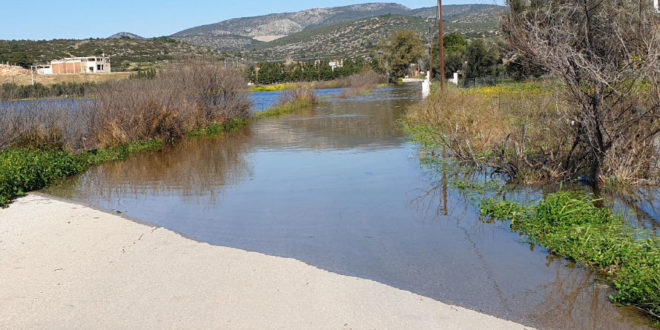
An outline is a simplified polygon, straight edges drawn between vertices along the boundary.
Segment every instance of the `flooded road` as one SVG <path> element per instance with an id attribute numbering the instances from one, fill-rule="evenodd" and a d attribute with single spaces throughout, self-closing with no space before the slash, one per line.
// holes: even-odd
<path id="1" fill-rule="evenodd" d="M 421 166 L 416 146 L 407 140 L 396 123 L 421 96 L 419 86 L 385 88 L 351 99 L 330 99 L 310 111 L 256 122 L 245 129 L 217 138 L 189 139 L 162 151 L 140 154 L 125 161 L 106 164 L 52 186 L 48 193 L 124 214 L 141 221 L 170 229 L 194 240 L 296 259 L 333 272 L 370 279 L 436 299 L 540 328 L 599 329 L 645 328 L 647 321 L 633 310 L 617 308 L 607 300 L 612 289 L 599 284 L 592 274 L 568 262 L 551 257 L 541 248 L 533 248 L 503 224 L 482 222 L 476 208 L 454 191 L 438 183 L 437 174 Z"/>

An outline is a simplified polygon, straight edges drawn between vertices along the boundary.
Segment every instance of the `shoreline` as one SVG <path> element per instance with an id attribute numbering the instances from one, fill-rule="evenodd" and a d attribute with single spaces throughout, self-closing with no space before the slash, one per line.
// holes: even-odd
<path id="1" fill-rule="evenodd" d="M 0 319 L 0 326 L 11 328 L 34 327 L 78 327 L 125 328 L 144 327 L 309 328 L 454 328 L 524 329 L 529 327 L 397 289 L 374 281 L 331 273 L 296 260 L 197 242 L 163 228 L 146 225 L 125 217 L 100 211 L 87 206 L 38 194 L 31 194 L 17 200 L 6 209 L 0 209 L 0 271 L 0 307 L 4 311 Z"/>

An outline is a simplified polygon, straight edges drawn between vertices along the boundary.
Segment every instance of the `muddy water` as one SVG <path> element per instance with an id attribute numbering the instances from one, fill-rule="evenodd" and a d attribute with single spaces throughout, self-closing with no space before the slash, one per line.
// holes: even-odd
<path id="1" fill-rule="evenodd" d="M 606 297 L 612 292 L 584 269 L 548 255 L 544 249 L 531 247 L 501 224 L 482 222 L 475 208 L 456 192 L 445 188 L 438 176 L 421 166 L 415 145 L 407 141 L 395 122 L 419 96 L 419 87 L 384 88 L 350 100 L 330 100 L 304 113 L 259 121 L 244 130 L 218 138 L 190 139 L 160 152 L 142 154 L 125 161 L 106 164 L 51 188 L 48 193 L 86 203 L 105 209 L 120 211 L 131 217 L 173 230 L 196 240 L 296 259 L 330 271 L 371 279 L 433 298 L 542 328 L 622 329 L 646 326 L 645 319 L 632 310 L 613 307 Z"/>

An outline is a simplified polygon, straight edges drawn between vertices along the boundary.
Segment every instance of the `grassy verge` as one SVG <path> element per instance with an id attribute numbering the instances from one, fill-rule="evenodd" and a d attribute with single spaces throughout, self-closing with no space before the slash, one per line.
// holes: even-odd
<path id="1" fill-rule="evenodd" d="M 76 174 L 87 168 L 87 163 L 84 157 L 57 150 L 42 150 L 30 148 L 18 148 L 20 149 L 4 150 L 0 150 L 0 207 L 6 207 L 13 198 L 23 195 L 29 191 L 43 188 L 55 180 Z"/>
<path id="2" fill-rule="evenodd" d="M 637 229 L 628 224 L 623 217 L 612 213 L 610 209 L 596 206 L 591 198 L 576 193 L 560 192 L 549 195 L 534 205 L 528 206 L 511 202 L 487 199 L 482 202 L 481 211 L 483 215 L 502 220 L 508 220 L 512 230 L 526 234 L 531 242 L 545 246 L 551 253 L 570 259 L 598 271 L 616 288 L 616 294 L 610 297 L 613 302 L 635 306 L 658 318 L 660 314 L 660 240 L 652 233 Z"/>

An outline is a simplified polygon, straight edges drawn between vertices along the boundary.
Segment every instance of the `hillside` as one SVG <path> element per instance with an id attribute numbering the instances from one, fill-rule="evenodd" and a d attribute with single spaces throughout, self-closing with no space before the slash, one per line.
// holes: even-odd
<path id="1" fill-rule="evenodd" d="M 195 27 L 173 34 L 171 37 L 188 42 L 195 39 L 195 43 L 200 44 L 202 40 L 206 40 L 204 44 L 220 49 L 235 49 L 231 43 L 225 44 L 220 43 L 228 35 L 242 36 L 259 41 L 271 41 L 303 30 L 307 28 L 314 28 L 367 17 L 388 14 L 398 14 L 405 13 L 410 10 L 402 5 L 387 3 L 376 3 L 372 4 L 363 4 L 340 7 L 311 9 L 290 13 L 280 13 L 261 16 L 231 19 L 217 23 Z M 233 42 L 234 38 L 229 40 Z"/>
<path id="2" fill-rule="evenodd" d="M 261 48 L 266 47 L 261 42 L 271 42 L 294 34 L 377 16 L 390 15 L 429 18 L 434 18 L 438 15 L 434 7 L 416 9 L 410 9 L 402 5 L 394 3 L 369 3 L 340 7 L 311 9 L 290 13 L 273 14 L 261 16 L 232 19 L 212 24 L 195 27 L 173 34 L 173 38 L 193 44 L 212 47 L 221 50 L 244 50 L 254 47 Z M 465 33 L 485 33 L 496 25 L 496 19 L 503 11 L 505 7 L 490 5 L 451 5 L 443 7 L 443 16 L 445 20 L 451 20 L 455 24 L 454 28 L 459 29 Z"/>
<path id="3" fill-rule="evenodd" d="M 328 59 L 335 57 L 356 57 L 370 54 L 380 39 L 389 37 L 392 32 L 402 29 L 411 29 L 418 32 L 425 41 L 431 36 L 430 26 L 434 25 L 435 19 L 411 16 L 393 15 L 386 15 L 377 17 L 364 18 L 346 23 L 304 31 L 266 43 L 257 46 L 252 50 L 243 53 L 243 57 L 261 61 L 278 60 L 289 58 L 298 60 L 319 58 Z M 445 24 L 446 33 L 456 32 L 471 37 L 492 37 L 497 33 L 498 21 L 494 18 L 469 23 L 462 21 L 450 21 Z M 437 35 L 435 28 L 432 32 Z M 464 19 L 468 16 L 460 16 Z"/>
<path id="4" fill-rule="evenodd" d="M 126 71 L 167 61 L 180 57 L 212 55 L 216 53 L 207 48 L 194 46 L 169 38 L 162 37 L 151 39 L 130 39 L 126 38 L 112 39 L 57 40 L 41 41 L 29 41 L 25 40 L 15 41 L 0 40 L 0 63 L 7 62 L 27 67 L 34 63 L 47 63 L 51 60 L 59 58 L 105 54 L 110 57 L 113 71 Z"/>
<path id="5" fill-rule="evenodd" d="M 418 17 L 395 15 L 365 18 L 346 23 L 304 31 L 267 43 L 258 46 L 245 56 L 258 60 L 267 60 L 284 59 L 290 57 L 298 60 L 303 59 L 342 57 L 351 57 L 361 55 L 367 55 L 380 39 L 389 36 L 392 32 L 404 28 L 410 28 L 426 36 L 428 32 L 427 20 Z"/>
<path id="6" fill-rule="evenodd" d="M 475 14 L 484 13 L 491 13 L 495 12 L 499 14 L 503 13 L 507 7 L 483 4 L 468 4 L 464 5 L 443 5 L 443 20 L 451 20 L 465 16 L 472 16 Z M 437 18 L 437 6 L 432 7 L 426 7 L 412 10 L 412 15 L 427 18 Z"/>

